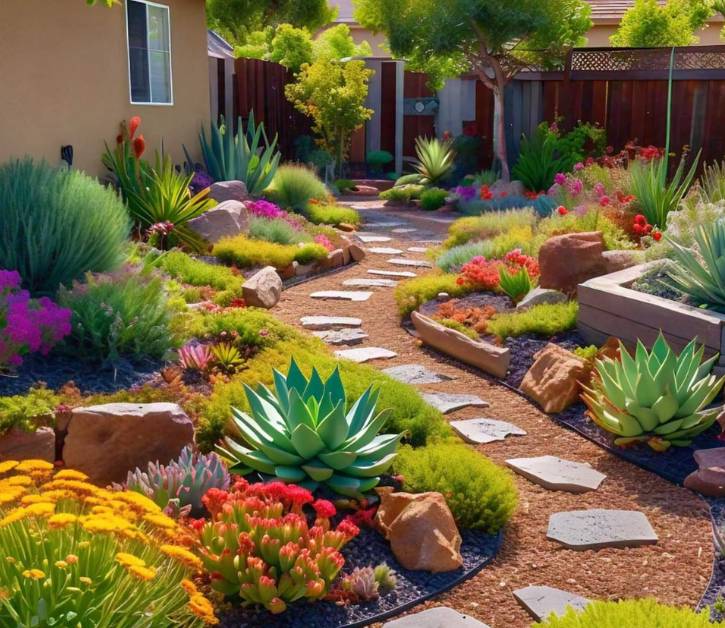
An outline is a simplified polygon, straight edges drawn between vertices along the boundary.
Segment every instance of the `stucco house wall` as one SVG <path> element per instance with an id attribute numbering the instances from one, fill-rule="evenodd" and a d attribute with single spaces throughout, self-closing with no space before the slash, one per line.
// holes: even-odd
<path id="1" fill-rule="evenodd" d="M 170 9 L 171 55 L 173 86 L 173 105 L 137 105 L 130 102 L 125 0 L 109 9 L 102 4 L 89 8 L 83 0 L 2 0 L 3 16 L 0 27 L 0 161 L 27 154 L 54 163 L 60 163 L 60 146 L 72 145 L 74 149 L 74 166 L 94 175 L 104 174 L 100 159 L 105 141 L 112 143 L 117 135 L 119 122 L 137 114 L 142 117 L 142 131 L 150 150 L 160 147 L 163 138 L 166 149 L 178 163 L 183 160 L 182 143 L 195 152 L 198 148 L 198 133 L 201 124 L 209 121 L 209 71 L 204 0 L 156 0 Z"/>

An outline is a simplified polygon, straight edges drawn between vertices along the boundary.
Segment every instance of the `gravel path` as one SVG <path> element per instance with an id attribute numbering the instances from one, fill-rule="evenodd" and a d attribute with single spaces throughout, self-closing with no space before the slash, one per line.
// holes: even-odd
<path id="1" fill-rule="evenodd" d="M 506 529 L 504 546 L 494 563 L 475 577 L 426 606 L 447 605 L 480 619 L 492 628 L 527 628 L 532 620 L 513 598 L 511 591 L 531 585 L 549 585 L 589 598 L 604 599 L 644 596 L 652 596 L 668 604 L 695 606 L 708 584 L 713 558 L 710 521 L 705 502 L 694 494 L 619 459 L 572 432 L 557 425 L 533 405 L 486 376 L 424 348 L 401 328 L 393 297 L 393 288 L 372 288 L 374 295 L 364 303 L 314 300 L 308 294 L 322 290 L 340 290 L 345 279 L 374 277 L 366 269 L 401 270 L 385 262 L 390 256 L 369 254 L 361 264 L 287 290 L 273 313 L 297 326 L 302 315 L 356 316 L 363 319 L 363 330 L 370 336 L 361 346 L 380 347 L 397 352 L 397 358 L 370 362 L 380 369 L 403 364 L 419 364 L 453 378 L 449 381 L 419 387 L 422 391 L 480 395 L 491 404 L 490 408 L 468 408 L 447 415 L 448 420 L 481 417 L 506 420 L 526 430 L 528 435 L 479 446 L 479 451 L 501 464 L 508 458 L 552 455 L 589 464 L 608 476 L 599 490 L 579 495 L 546 490 L 516 475 L 520 495 L 518 511 Z M 589 508 L 610 508 L 636 510 L 645 513 L 659 537 L 659 544 L 633 549 L 610 549 L 574 552 L 545 539 L 551 513 Z M 361 210 L 367 222 L 363 229 L 394 238 L 384 245 L 403 249 L 406 258 L 424 260 L 426 255 L 407 248 L 431 246 L 417 241 L 443 239 L 452 215 L 383 210 L 377 202 L 349 203 Z M 419 275 L 430 271 L 420 268 L 411 268 Z M 375 225 L 379 223 L 405 223 L 397 226 Z M 416 231 L 393 231 L 408 228 Z"/>

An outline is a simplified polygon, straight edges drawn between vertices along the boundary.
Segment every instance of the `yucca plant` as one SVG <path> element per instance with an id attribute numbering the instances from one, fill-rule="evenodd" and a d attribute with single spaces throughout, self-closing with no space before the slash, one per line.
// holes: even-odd
<path id="1" fill-rule="evenodd" d="M 704 201 L 710 203 L 716 203 L 725 200 L 725 161 L 719 163 L 715 162 L 709 165 L 705 166 L 703 173 L 699 179 L 700 193 Z"/>
<path id="2" fill-rule="evenodd" d="M 506 266 L 502 266 L 499 270 L 499 286 L 504 293 L 512 299 L 516 304 L 520 301 L 530 292 L 534 285 L 527 269 L 523 268 L 516 270 L 511 269 Z"/>
<path id="3" fill-rule="evenodd" d="M 234 135 L 233 130 L 222 118 L 219 125 L 211 123 L 209 138 L 203 128 L 200 133 L 201 150 L 207 172 L 216 181 L 238 180 L 244 182 L 249 193 L 254 196 L 261 194 L 270 184 L 275 174 L 282 155 L 277 150 L 277 137 L 270 143 L 265 132 L 263 122 L 256 126 L 253 112 L 251 111 L 245 131 L 241 116 L 238 120 L 238 133 Z"/>
<path id="4" fill-rule="evenodd" d="M 698 347 L 694 338 L 677 356 L 660 333 L 650 352 L 639 340 L 634 357 L 630 355 L 625 347 L 620 343 L 621 360 L 609 358 L 598 360 L 595 365 L 596 375 L 590 387 L 585 387 L 582 398 L 588 407 L 591 419 L 603 429 L 616 435 L 615 444 L 622 446 L 645 442 L 655 451 L 665 451 L 671 446 L 687 446 L 698 435 L 714 424 L 721 408 L 706 409 L 720 391 L 725 380 L 710 374 L 717 356 L 703 361 L 704 347 Z"/>
<path id="5" fill-rule="evenodd" d="M 427 185 L 434 185 L 445 179 L 453 170 L 455 158 L 455 154 L 452 150 L 450 141 L 442 141 L 435 138 L 431 139 L 422 137 L 418 137 L 415 142 L 417 159 L 415 167 L 421 178 L 419 183 Z"/>
<path id="6" fill-rule="evenodd" d="M 700 306 L 710 308 L 717 311 L 725 312 L 725 219 L 719 219 L 713 223 L 703 224 L 697 227 L 694 234 L 695 248 L 687 248 L 674 239 L 667 237 L 667 241 L 672 247 L 671 255 L 674 263 L 667 266 L 666 271 L 675 288 L 684 293 Z"/>
<path id="7" fill-rule="evenodd" d="M 687 193 L 694 179 L 699 161 L 700 153 L 698 153 L 689 170 L 685 173 L 685 158 L 681 159 L 677 169 L 671 180 L 667 181 L 668 166 L 669 160 L 664 158 L 654 159 L 648 162 L 635 161 L 630 169 L 631 179 L 631 192 L 636 197 L 641 213 L 645 215 L 647 222 L 662 229 L 666 227 L 668 214 L 678 209 L 681 202 Z"/>
<path id="8" fill-rule="evenodd" d="M 315 368 L 307 379 L 293 359 L 286 377 L 274 369 L 274 393 L 262 385 L 256 392 L 245 384 L 245 389 L 252 415 L 233 409 L 234 423 L 245 441 L 245 446 L 228 437 L 222 453 L 237 464 L 230 470 L 245 475 L 254 471 L 286 482 L 299 484 L 313 491 L 321 482 L 334 492 L 348 496 L 359 496 L 379 484 L 379 474 L 389 468 L 393 461 L 402 434 L 377 435 L 386 420 L 386 412 L 375 413 L 379 392 L 369 387 L 346 413 L 346 397 L 339 370 L 335 369 L 325 382 Z"/>

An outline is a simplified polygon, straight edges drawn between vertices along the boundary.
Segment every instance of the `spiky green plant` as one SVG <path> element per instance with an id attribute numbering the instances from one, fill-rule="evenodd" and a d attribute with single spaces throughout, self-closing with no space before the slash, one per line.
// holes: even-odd
<path id="1" fill-rule="evenodd" d="M 516 303 L 522 300 L 531 290 L 535 283 L 532 279 L 527 269 L 523 267 L 517 271 L 504 266 L 499 269 L 499 286 L 504 293 L 512 299 Z"/>
<path id="2" fill-rule="evenodd" d="M 431 139 L 422 137 L 417 137 L 415 143 L 416 149 L 417 161 L 415 168 L 421 177 L 420 182 L 425 185 L 434 185 L 445 179 L 452 172 L 455 162 L 455 154 L 451 147 L 451 143 L 447 141 L 441 141 L 435 138 Z"/>
<path id="3" fill-rule="evenodd" d="M 401 434 L 378 435 L 386 420 L 386 411 L 375 413 L 379 392 L 370 386 L 346 413 L 346 397 L 339 370 L 335 369 L 325 382 L 315 368 L 307 379 L 293 359 L 286 376 L 274 369 L 274 392 L 261 385 L 256 392 L 245 384 L 245 390 L 252 416 L 236 409 L 232 410 L 235 424 L 247 445 L 242 445 L 232 438 L 226 437 L 226 448 L 221 448 L 222 453 L 235 463 L 231 471 L 245 475 L 254 471 L 291 483 L 298 483 L 313 491 L 321 482 L 340 495 L 358 496 L 376 486 L 380 479 L 378 475 L 389 468 L 395 457 Z"/>
<path id="4" fill-rule="evenodd" d="M 700 193 L 704 201 L 710 203 L 717 203 L 725 200 L 725 161 L 718 163 L 717 161 L 705 166 L 704 170 L 699 180 Z"/>
<path id="5" fill-rule="evenodd" d="M 535 130 L 531 137 L 522 135 L 518 160 L 512 171 L 513 176 L 524 184 L 526 188 L 532 191 L 544 191 L 550 188 L 557 173 L 566 171 L 566 159 L 557 154 L 557 146 L 558 140 L 556 134 L 551 131 L 547 123 L 543 122 Z"/>
<path id="6" fill-rule="evenodd" d="M 710 374 L 717 355 L 703 362 L 704 347 L 698 348 L 694 338 L 677 357 L 661 333 L 649 352 L 639 340 L 633 358 L 620 342 L 621 360 L 609 358 L 597 360 L 595 365 L 596 375 L 590 387 L 585 387 L 582 397 L 589 409 L 589 417 L 603 429 L 616 435 L 615 444 L 622 446 L 645 442 L 655 451 L 665 451 L 671 446 L 687 446 L 698 435 L 713 425 L 721 409 L 705 409 L 719 393 L 725 380 Z"/>
<path id="7" fill-rule="evenodd" d="M 667 241 L 672 247 L 671 256 L 675 262 L 667 267 L 667 273 L 674 286 L 689 297 L 699 305 L 718 311 L 725 311 L 725 219 L 720 219 L 712 223 L 702 224 L 694 232 L 695 249 L 689 248 L 668 237 Z"/>
<path id="8" fill-rule="evenodd" d="M 277 170 L 282 155 L 277 150 L 277 137 L 270 143 L 265 133 L 263 122 L 256 126 L 253 112 L 251 112 L 245 130 L 242 118 L 238 118 L 238 132 L 235 136 L 232 129 L 222 118 L 219 126 L 211 122 L 209 138 L 203 128 L 200 133 L 201 150 L 207 172 L 216 181 L 238 180 L 244 182 L 249 193 L 254 196 L 261 194 L 270 184 Z"/>

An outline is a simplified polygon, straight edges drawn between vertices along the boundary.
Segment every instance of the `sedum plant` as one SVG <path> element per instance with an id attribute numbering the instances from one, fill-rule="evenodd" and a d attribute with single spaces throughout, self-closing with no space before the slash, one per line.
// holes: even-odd
<path id="1" fill-rule="evenodd" d="M 421 177 L 420 182 L 425 185 L 434 185 L 444 180 L 452 171 L 455 164 L 455 155 L 451 147 L 451 143 L 447 141 L 418 137 L 415 141 L 417 161 L 415 168 Z"/>
<path id="2" fill-rule="evenodd" d="M 695 231 L 694 236 L 695 249 L 687 247 L 668 237 L 667 242 L 672 248 L 670 255 L 676 263 L 668 265 L 666 271 L 675 288 L 684 293 L 699 305 L 719 311 L 725 311 L 725 218 L 721 218 L 712 223 L 701 224 Z"/>
<path id="3" fill-rule="evenodd" d="M 703 362 L 704 347 L 697 348 L 696 341 L 692 340 L 677 357 L 661 333 L 650 351 L 639 340 L 634 358 L 620 342 L 621 361 L 610 358 L 596 361 L 595 368 L 597 376 L 582 397 L 589 409 L 589 415 L 598 426 L 616 435 L 615 444 L 622 446 L 645 442 L 655 451 L 665 451 L 671 446 L 688 446 L 696 436 L 713 425 L 720 409 L 705 409 L 719 393 L 725 380 L 710 374 L 717 355 Z"/>
<path id="4" fill-rule="evenodd" d="M 386 420 L 386 414 L 375 409 L 380 392 L 368 387 L 346 414 L 346 396 L 338 367 L 324 382 L 314 367 L 310 378 L 306 378 L 293 358 L 286 376 L 274 369 L 274 392 L 261 385 L 256 392 L 245 384 L 245 390 L 252 415 L 233 409 L 234 423 L 247 444 L 242 445 L 230 437 L 226 438 L 227 449 L 222 452 L 236 463 L 232 470 L 245 476 L 254 471 L 292 483 L 299 483 L 313 491 L 321 482 L 334 492 L 349 496 L 358 496 L 376 486 L 380 479 L 379 474 L 391 467 L 402 434 L 377 435 Z"/>

